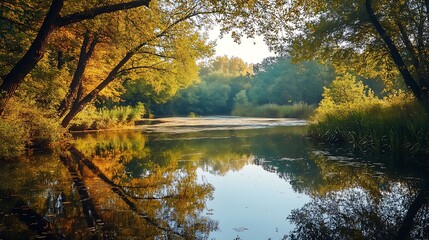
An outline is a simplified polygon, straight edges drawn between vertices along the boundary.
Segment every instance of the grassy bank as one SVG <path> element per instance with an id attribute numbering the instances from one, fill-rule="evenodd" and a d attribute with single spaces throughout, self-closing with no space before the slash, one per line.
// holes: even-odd
<path id="1" fill-rule="evenodd" d="M 253 117 L 259 117 L 280 118 L 296 118 L 307 119 L 314 111 L 315 107 L 305 104 L 284 105 L 270 104 L 258 106 L 248 105 L 243 105 L 235 106 L 231 114 L 234 116 Z"/>
<path id="2" fill-rule="evenodd" d="M 371 153 L 380 154 L 401 152 L 416 156 L 420 155 L 425 156 L 429 156 L 429 115 L 416 103 L 411 100 L 404 100 L 397 99 L 393 101 L 381 101 L 358 105 L 351 107 L 338 108 L 334 111 L 322 113 L 318 112 L 309 128 L 309 133 L 312 138 L 318 141 L 340 144 L 344 144 L 361 153 Z"/>
<path id="3" fill-rule="evenodd" d="M 145 108 L 141 103 L 135 107 L 128 106 L 122 107 L 115 107 L 111 109 L 102 109 L 88 108 L 79 113 L 71 123 L 70 126 L 70 130 L 74 131 L 91 130 L 95 130 L 115 128 L 131 125 L 134 125 L 135 120 L 141 119 L 145 112 Z"/>
<path id="4" fill-rule="evenodd" d="M 35 149 L 44 151 L 53 149 L 57 144 L 64 137 L 65 129 L 61 128 L 58 123 L 53 117 L 52 112 L 48 109 L 40 109 L 32 103 L 27 102 L 23 103 L 13 99 L 11 100 L 14 109 L 8 108 L 0 119 L 0 160 L 7 160 L 18 158 L 26 152 Z"/>
<path id="5" fill-rule="evenodd" d="M 0 160 L 10 160 L 17 159 L 26 153 L 35 149 L 39 151 L 45 151 L 54 149 L 61 142 L 66 139 L 66 133 L 68 131 L 60 126 L 60 121 L 56 115 L 55 111 L 51 109 L 39 109 L 36 104 L 26 102 L 24 103 L 16 100 L 12 100 L 13 108 L 6 109 L 5 113 L 0 119 Z M 70 130 L 74 131 L 79 130 L 95 130 L 102 129 L 117 128 L 129 125 L 134 125 L 134 121 L 141 118 L 145 111 L 143 105 L 139 105 L 135 107 L 116 107 L 112 109 L 102 109 L 88 108 L 83 111 L 74 119 L 70 125 Z"/>

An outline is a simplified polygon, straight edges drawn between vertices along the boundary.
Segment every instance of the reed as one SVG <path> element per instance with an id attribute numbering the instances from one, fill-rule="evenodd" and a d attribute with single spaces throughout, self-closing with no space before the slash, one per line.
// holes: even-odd
<path id="1" fill-rule="evenodd" d="M 250 117 L 259 117 L 282 118 L 298 118 L 305 119 L 309 118 L 314 111 L 315 107 L 313 106 L 302 103 L 297 103 L 299 104 L 287 105 L 267 104 L 259 106 L 247 105 L 243 105 L 235 106 L 231 114 L 237 116 Z"/>
<path id="2" fill-rule="evenodd" d="M 103 108 L 99 109 L 90 108 L 86 109 L 77 115 L 70 125 L 70 130 L 74 131 L 91 130 L 98 130 L 103 129 L 116 128 L 131 125 L 133 125 L 135 120 L 139 119 L 144 115 L 145 111 L 144 107 L 141 103 L 135 107 L 127 106 L 121 106 L 110 109 Z"/>
<path id="3" fill-rule="evenodd" d="M 309 134 L 313 139 L 325 142 L 346 144 L 356 151 L 364 153 L 380 153 L 405 152 L 414 155 L 429 155 L 429 128 L 428 124 L 429 116 L 417 103 L 408 101 L 401 102 L 397 101 L 389 104 L 385 103 L 372 104 L 364 106 L 334 111 L 325 114 L 319 119 L 314 119 L 310 125 L 309 130 Z"/>

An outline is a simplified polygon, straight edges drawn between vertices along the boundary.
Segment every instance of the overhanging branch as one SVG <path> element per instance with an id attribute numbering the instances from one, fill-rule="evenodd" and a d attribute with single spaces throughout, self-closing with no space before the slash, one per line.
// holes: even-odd
<path id="1" fill-rule="evenodd" d="M 420 103 L 422 103 L 425 108 L 428 106 L 427 99 L 424 99 L 424 96 L 422 96 L 422 92 L 419 86 L 409 71 L 409 70 L 392 39 L 389 36 L 384 28 L 379 21 L 374 12 L 371 5 L 371 0 L 366 0 L 365 2 L 367 14 L 368 14 L 371 22 L 378 33 L 386 45 L 391 56 L 394 62 L 408 87 L 411 89 L 414 95 Z"/>
<path id="2" fill-rule="evenodd" d="M 139 7 L 144 6 L 149 7 L 150 0 L 137 0 L 135 1 L 129 2 L 110 5 L 99 7 L 93 8 L 82 12 L 70 14 L 63 17 L 59 18 L 57 25 L 59 26 L 63 26 L 88 19 L 91 19 L 99 15 L 106 13 L 110 13 L 122 10 L 130 9 Z"/>

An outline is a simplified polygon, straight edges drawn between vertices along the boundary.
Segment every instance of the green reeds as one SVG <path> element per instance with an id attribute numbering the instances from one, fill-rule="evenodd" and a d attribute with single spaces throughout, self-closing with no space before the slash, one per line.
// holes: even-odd
<path id="1" fill-rule="evenodd" d="M 309 126 L 309 135 L 314 139 L 326 142 L 348 144 L 353 150 L 365 153 L 369 152 L 376 153 L 399 152 L 406 152 L 415 155 L 429 155 L 429 146 L 428 142 L 429 134 L 429 128 L 428 124 L 429 116 L 417 103 L 406 103 L 384 104 L 385 105 L 375 104 L 366 106 L 362 106 L 347 110 L 325 113 L 321 120 L 316 120 Z"/>
<path id="2" fill-rule="evenodd" d="M 315 107 L 313 106 L 301 103 L 297 103 L 299 104 L 287 105 L 267 104 L 259 106 L 243 105 L 235 106 L 231 114 L 237 116 L 250 117 L 258 117 L 281 118 L 296 118 L 307 119 L 314 111 Z"/>
<path id="3" fill-rule="evenodd" d="M 144 115 L 145 111 L 144 107 L 141 103 L 135 107 L 127 106 L 123 106 L 115 107 L 111 109 L 101 108 L 103 109 L 87 109 L 78 114 L 75 119 L 71 122 L 70 130 L 76 131 L 87 130 L 96 130 L 103 129 L 116 128 L 124 126 L 133 125 L 135 120 L 139 119 Z"/>

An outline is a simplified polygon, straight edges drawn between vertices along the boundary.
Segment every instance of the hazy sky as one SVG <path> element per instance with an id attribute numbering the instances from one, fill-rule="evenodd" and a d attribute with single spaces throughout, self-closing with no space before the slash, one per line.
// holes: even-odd
<path id="1" fill-rule="evenodd" d="M 248 63 L 259 63 L 265 58 L 270 56 L 274 56 L 275 54 L 269 51 L 267 46 L 263 41 L 262 37 L 252 38 L 254 39 L 241 38 L 241 44 L 235 43 L 229 34 L 224 36 L 222 39 L 218 39 L 219 33 L 219 28 L 214 28 L 216 29 L 211 30 L 209 36 L 211 40 L 217 40 L 216 52 L 215 56 L 221 56 L 226 55 L 230 57 L 238 57 L 242 59 Z"/>

